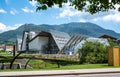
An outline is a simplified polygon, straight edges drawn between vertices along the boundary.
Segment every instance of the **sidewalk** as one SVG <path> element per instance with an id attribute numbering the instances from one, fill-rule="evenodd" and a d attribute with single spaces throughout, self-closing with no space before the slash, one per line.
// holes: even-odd
<path id="1" fill-rule="evenodd" d="M 29 76 L 27 77 L 32 76 L 48 76 L 63 75 L 73 75 L 88 74 L 97 74 L 112 73 L 120 73 L 120 68 L 103 68 L 97 69 L 99 68 L 95 69 L 81 69 L 67 70 L 47 70 L 33 71 L 24 71 L 10 72 L 0 72 L 0 77 L 18 77 Z"/>

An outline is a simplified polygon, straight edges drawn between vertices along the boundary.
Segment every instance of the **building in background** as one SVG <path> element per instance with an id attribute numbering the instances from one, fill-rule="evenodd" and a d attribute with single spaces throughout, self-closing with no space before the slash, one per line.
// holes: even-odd
<path id="1" fill-rule="evenodd" d="M 13 45 L 11 45 L 1 44 L 0 46 L 0 50 L 11 51 L 13 51 Z"/>
<path id="2" fill-rule="evenodd" d="M 21 51 L 21 49 L 22 39 L 21 38 L 17 38 L 16 40 L 16 44 L 15 49 L 17 51 Z"/>
<path id="3" fill-rule="evenodd" d="M 6 45 L 6 51 L 8 51 L 9 53 L 9 51 L 13 52 L 13 45 Z"/>
<path id="4" fill-rule="evenodd" d="M 95 42 L 99 42 L 103 44 L 108 46 L 109 44 L 108 40 L 103 38 L 87 37 L 82 35 L 75 35 L 72 37 L 71 38 L 66 44 L 64 48 L 63 46 L 63 50 L 62 48 L 61 53 L 70 54 L 68 55 L 77 54 L 78 49 L 82 48 L 83 44 L 85 44 L 86 41 Z"/>
<path id="5" fill-rule="evenodd" d="M 103 35 L 98 38 L 102 38 L 109 39 L 116 40 L 118 39 L 114 37 L 109 35 L 103 34 L 105 35 Z"/>
<path id="6" fill-rule="evenodd" d="M 23 35 L 21 44 L 20 48 L 21 46 L 20 50 L 23 51 L 27 51 L 27 53 L 31 53 L 35 52 L 33 53 L 48 54 L 67 54 L 71 55 L 73 54 L 77 54 L 78 49 L 82 48 L 83 44 L 87 41 L 94 42 L 99 42 L 105 45 L 109 45 L 108 38 L 106 38 L 106 35 L 102 36 L 99 38 L 91 37 L 80 35 L 76 34 L 78 35 L 73 35 L 71 38 L 67 33 L 54 30 L 50 30 L 48 31 L 42 31 L 38 32 L 28 31 L 24 32 Z M 114 38 L 109 36 L 109 38 L 116 39 Z"/>
<path id="7" fill-rule="evenodd" d="M 50 31 L 45 32 L 47 31 L 35 32 L 24 32 L 22 40 L 22 44 L 21 44 L 22 46 L 21 47 L 22 51 L 30 51 L 28 52 L 32 51 L 35 51 L 35 53 L 50 54 L 57 54 L 59 50 L 60 52 L 62 48 L 63 48 L 70 38 L 70 36 L 66 33 L 53 30 L 48 30 Z"/>
<path id="8" fill-rule="evenodd" d="M 0 44 L 0 51 L 3 50 L 4 50 L 2 44 Z"/>

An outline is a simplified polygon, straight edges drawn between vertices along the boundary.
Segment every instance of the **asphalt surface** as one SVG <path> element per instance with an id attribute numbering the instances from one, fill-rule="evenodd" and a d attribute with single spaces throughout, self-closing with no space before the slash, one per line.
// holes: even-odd
<path id="1" fill-rule="evenodd" d="M 97 68 L 95 69 L 81 69 L 67 70 L 44 70 L 38 71 L 40 70 L 36 71 L 23 71 L 9 72 L 0 72 L 0 77 L 120 77 L 120 68 Z M 99 76 L 96 76 L 97 75 Z"/>
<path id="2" fill-rule="evenodd" d="M 120 77 L 120 73 L 110 73 L 108 74 L 93 74 L 81 75 L 67 75 L 55 76 L 29 76 L 32 77 Z"/>

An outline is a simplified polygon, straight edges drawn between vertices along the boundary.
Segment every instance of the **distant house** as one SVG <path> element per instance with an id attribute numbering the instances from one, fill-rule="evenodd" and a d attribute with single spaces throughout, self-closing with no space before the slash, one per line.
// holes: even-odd
<path id="1" fill-rule="evenodd" d="M 1 44 L 0 46 L 0 50 L 11 51 L 13 51 L 13 46 L 11 45 Z"/>
<path id="2" fill-rule="evenodd" d="M 105 35 L 103 35 L 98 38 L 102 38 L 109 39 L 116 40 L 118 39 L 109 35 L 103 34 Z"/>
<path id="3" fill-rule="evenodd" d="M 2 45 L 0 45 L 0 50 L 4 50 Z"/>
<path id="4" fill-rule="evenodd" d="M 13 46 L 11 45 L 6 45 L 6 51 L 13 51 Z"/>
<path id="5" fill-rule="evenodd" d="M 60 51 L 68 41 L 70 38 L 70 36 L 66 33 L 53 30 L 49 30 L 48 32 L 43 31 L 39 32 L 24 32 L 23 36 L 22 40 L 23 39 L 21 48 L 23 52 L 24 51 L 27 50 L 32 51 L 36 51 L 36 53 L 49 54 L 57 54 L 59 50 Z"/>

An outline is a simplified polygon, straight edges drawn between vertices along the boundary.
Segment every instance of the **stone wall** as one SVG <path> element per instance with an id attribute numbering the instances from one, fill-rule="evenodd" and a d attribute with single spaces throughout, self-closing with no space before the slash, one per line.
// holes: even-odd
<path id="1" fill-rule="evenodd" d="M 0 63 L 0 69 L 10 69 L 10 63 Z M 19 64 L 13 64 L 12 69 L 20 69 L 21 67 L 21 65 Z"/>
<path id="2" fill-rule="evenodd" d="M 38 55 L 34 57 L 43 58 L 47 58 L 45 59 L 49 58 L 47 59 L 51 58 L 64 59 L 72 60 L 77 61 L 79 61 L 79 59 L 78 55 L 70 55 L 58 54 L 41 54 L 43 55 Z"/>

